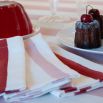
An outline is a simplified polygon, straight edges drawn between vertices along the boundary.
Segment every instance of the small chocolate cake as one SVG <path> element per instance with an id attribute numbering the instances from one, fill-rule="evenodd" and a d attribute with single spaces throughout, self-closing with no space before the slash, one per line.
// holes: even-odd
<path id="1" fill-rule="evenodd" d="M 87 49 L 97 48 L 101 46 L 101 39 L 100 30 L 100 26 L 97 20 L 93 20 L 92 22 L 88 23 L 86 23 L 79 21 L 76 22 L 75 29 L 76 29 L 74 42 L 76 47 L 80 48 Z"/>

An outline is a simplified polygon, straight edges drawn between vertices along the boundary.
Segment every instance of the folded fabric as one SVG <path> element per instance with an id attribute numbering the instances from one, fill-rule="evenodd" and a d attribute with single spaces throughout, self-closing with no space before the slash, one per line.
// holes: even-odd
<path id="1" fill-rule="evenodd" d="M 79 78 L 75 79 L 72 80 L 71 83 L 67 84 L 61 88 L 57 90 L 51 91 L 51 94 L 55 95 L 57 97 L 61 97 L 74 96 L 80 94 L 85 93 L 89 91 L 94 90 L 98 88 L 103 87 L 103 82 L 101 82 L 98 80 L 88 77 L 81 75 Z"/>
<path id="2" fill-rule="evenodd" d="M 78 71 L 81 75 L 80 78 L 74 79 L 73 80 L 72 82 L 71 80 L 71 86 L 69 83 L 69 86 L 61 90 L 60 89 L 52 92 L 50 92 L 58 97 L 63 97 L 69 95 L 74 95 L 81 94 L 81 93 L 96 89 L 100 87 L 103 87 L 103 65 L 98 64 L 84 58 L 70 52 L 66 51 L 63 49 L 57 46 L 56 46 L 54 50 L 53 50 L 58 58 L 65 64 L 70 67 L 74 70 Z"/>
<path id="3" fill-rule="evenodd" d="M 70 82 L 71 79 L 74 78 L 79 77 L 79 73 L 78 73 L 65 65 L 55 56 L 47 44 L 44 39 L 43 39 L 41 34 L 39 34 L 35 36 L 25 40 L 24 43 L 25 43 L 26 55 L 26 74 L 27 86 L 27 90 L 23 92 L 18 93 L 15 95 L 10 97 L 9 95 L 9 101 L 11 97 L 11 101 L 12 100 L 16 101 L 28 99 L 40 96 L 53 90 L 57 89 L 61 86 Z"/>
<path id="4" fill-rule="evenodd" d="M 0 42 L 0 93 L 2 93 L 7 92 L 5 93 L 19 91 L 25 89 L 26 85 L 25 78 L 25 52 L 24 45 L 22 37 L 16 36 L 18 37 L 14 37 L 6 39 L 1 39 Z"/>

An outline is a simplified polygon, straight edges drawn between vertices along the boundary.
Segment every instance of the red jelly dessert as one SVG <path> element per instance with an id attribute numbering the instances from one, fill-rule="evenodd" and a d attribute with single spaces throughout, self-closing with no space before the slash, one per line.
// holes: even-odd
<path id="1" fill-rule="evenodd" d="M 0 38 L 7 38 L 15 36 L 22 36 L 27 35 L 33 32 L 32 25 L 30 20 L 22 5 L 19 3 L 12 1 L 0 1 Z"/>

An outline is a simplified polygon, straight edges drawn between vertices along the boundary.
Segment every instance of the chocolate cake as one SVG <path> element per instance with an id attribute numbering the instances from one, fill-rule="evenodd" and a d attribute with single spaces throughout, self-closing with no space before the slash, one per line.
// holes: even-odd
<path id="1" fill-rule="evenodd" d="M 79 48 L 88 49 L 97 48 L 101 46 L 101 39 L 100 30 L 100 26 L 97 20 L 94 20 L 90 22 L 77 21 L 75 27 L 76 31 L 75 32 L 75 37 L 74 42 L 75 46 Z"/>

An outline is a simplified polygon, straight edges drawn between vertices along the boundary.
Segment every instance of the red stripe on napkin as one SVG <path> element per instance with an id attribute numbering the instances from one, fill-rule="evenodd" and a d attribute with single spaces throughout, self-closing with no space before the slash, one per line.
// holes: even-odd
<path id="1" fill-rule="evenodd" d="M 89 86 L 87 87 L 80 89 L 80 91 L 76 92 L 75 91 L 75 95 L 79 95 L 80 94 L 88 92 L 86 91 L 92 88 Z"/>
<path id="2" fill-rule="evenodd" d="M 61 88 L 62 91 L 63 89 L 65 93 L 76 91 L 78 89 L 76 87 L 72 87 L 70 86 L 66 88 Z"/>
<path id="3" fill-rule="evenodd" d="M 17 93 L 21 91 L 19 90 L 12 90 L 8 91 L 5 91 L 5 94 Z"/>
<path id="4" fill-rule="evenodd" d="M 73 61 L 69 59 L 63 57 L 56 53 L 55 54 L 61 61 L 72 69 L 75 70 L 81 74 L 95 79 L 100 79 L 98 80 L 103 81 L 103 73 L 101 72 L 92 70 L 88 68 Z"/>
<path id="5" fill-rule="evenodd" d="M 4 92 L 6 87 L 7 73 L 8 59 L 8 54 L 7 41 L 5 40 L 1 40 L 0 43 L 0 93 Z"/>

